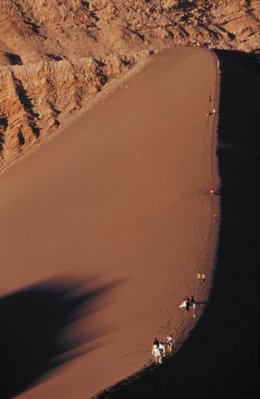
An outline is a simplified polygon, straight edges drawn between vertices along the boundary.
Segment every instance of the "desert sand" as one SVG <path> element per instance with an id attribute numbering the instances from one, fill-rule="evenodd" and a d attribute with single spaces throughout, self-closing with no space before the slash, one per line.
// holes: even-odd
<path id="1" fill-rule="evenodd" d="M 212 277 L 219 224 L 213 220 L 213 212 L 219 213 L 219 198 L 209 196 L 210 184 L 218 185 L 215 133 L 218 115 L 207 116 L 208 111 L 218 107 L 218 78 L 217 58 L 206 49 L 177 48 L 154 56 L 139 73 L 123 83 L 117 90 L 73 124 L 60 136 L 1 175 L 0 182 L 1 301 L 3 332 L 0 340 L 6 343 L 1 356 L 5 363 L 1 397 L 42 398 L 57 399 L 86 398 L 138 370 L 150 361 L 153 337 L 164 339 L 169 332 L 173 334 L 179 347 L 205 309 Z M 200 303 L 196 319 L 178 307 L 185 295 L 193 295 Z M 200 286 L 196 280 L 197 269 L 205 270 L 207 276 L 206 285 Z"/>
<path id="2" fill-rule="evenodd" d="M 221 69 L 217 151 L 219 172 L 221 181 L 221 219 L 219 229 L 214 278 L 206 308 L 200 320 L 190 333 L 183 346 L 163 367 L 147 368 L 101 392 L 98 398 L 115 399 L 151 398 L 156 399 L 178 397 L 187 398 L 194 397 L 202 399 L 215 398 L 241 399 L 247 398 L 255 399 L 259 398 L 259 263 L 258 238 L 260 214 L 259 209 L 259 197 L 255 194 L 258 180 L 260 167 L 258 122 L 259 108 L 260 65 L 256 57 L 239 52 L 223 51 L 216 51 Z"/>

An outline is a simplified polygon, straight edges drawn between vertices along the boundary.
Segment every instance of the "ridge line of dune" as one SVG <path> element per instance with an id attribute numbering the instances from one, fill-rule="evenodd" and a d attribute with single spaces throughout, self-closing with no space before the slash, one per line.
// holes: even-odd
<path id="1" fill-rule="evenodd" d="M 211 159 L 210 166 L 212 178 L 216 191 L 220 186 L 220 179 L 218 171 L 218 159 L 216 154 L 218 135 L 218 129 L 219 119 L 218 114 L 219 110 L 220 90 L 221 72 L 219 64 L 219 59 L 214 51 L 208 51 L 215 61 L 215 69 L 216 73 L 215 84 L 215 94 L 213 104 L 216 111 L 210 132 L 211 142 L 210 148 L 211 154 Z M 153 372 L 154 367 L 150 359 L 142 368 L 133 373 L 121 380 L 103 389 L 89 399 L 101 399 L 109 398 L 113 393 L 118 391 L 121 387 L 129 384 L 133 381 L 142 379 L 142 376 Z M 212 261 L 212 266 L 210 274 L 207 275 L 207 296 L 209 299 L 211 292 L 213 279 L 215 271 L 215 258 L 217 251 L 217 244 L 218 246 L 217 238 L 219 231 L 219 224 L 216 224 L 212 218 L 209 234 L 207 241 L 215 241 L 215 246 L 214 255 Z M 192 330 L 195 328 L 206 309 L 203 312 L 193 325 L 189 324 L 183 329 L 179 331 L 179 335 L 175 337 L 174 353 L 169 358 L 173 358 L 177 352 L 181 349 Z M 218 218 L 218 222 L 221 220 L 219 200 L 215 201 L 212 201 L 211 205 L 212 213 L 217 212 Z"/>

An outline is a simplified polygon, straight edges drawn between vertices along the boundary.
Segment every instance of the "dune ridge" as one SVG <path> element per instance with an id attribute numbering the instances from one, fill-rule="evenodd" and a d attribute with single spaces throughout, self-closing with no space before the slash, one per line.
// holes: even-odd
<path id="1" fill-rule="evenodd" d="M 259 165 L 257 120 L 258 114 L 258 94 L 260 66 L 253 56 L 240 52 L 216 51 L 222 73 L 220 83 L 219 120 L 218 119 L 217 144 L 218 169 L 221 181 L 220 200 L 221 218 L 215 263 L 216 267 L 207 307 L 200 321 L 190 333 L 185 343 L 176 355 L 160 368 L 151 368 L 122 381 L 99 394 L 97 398 L 121 398 L 130 399 L 138 397 L 155 399 L 173 397 L 198 397 L 207 399 L 216 397 L 238 399 L 248 397 L 255 399 L 259 397 L 259 352 L 258 287 L 259 283 L 257 237 L 259 216 L 260 218 L 258 199 L 248 194 L 253 192 L 258 177 Z"/>

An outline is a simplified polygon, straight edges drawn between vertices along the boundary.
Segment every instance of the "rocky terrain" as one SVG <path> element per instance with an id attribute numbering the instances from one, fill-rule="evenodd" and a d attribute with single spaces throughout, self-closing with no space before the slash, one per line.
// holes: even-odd
<path id="1" fill-rule="evenodd" d="M 102 92 L 103 86 L 113 81 L 156 51 L 169 46 L 205 45 L 211 48 L 218 48 L 259 53 L 260 49 L 260 2 L 256 0 L 74 0 L 1 0 L 0 5 L 0 166 L 1 170 L 15 159 L 37 147 L 49 136 L 57 133 L 71 117 L 90 106 L 98 93 Z"/>

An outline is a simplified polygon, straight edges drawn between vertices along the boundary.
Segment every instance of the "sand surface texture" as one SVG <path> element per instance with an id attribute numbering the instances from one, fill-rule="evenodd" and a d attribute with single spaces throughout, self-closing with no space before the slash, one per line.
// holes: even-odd
<path id="1" fill-rule="evenodd" d="M 19 393 L 21 398 L 76 399 L 89 397 L 109 385 L 137 370 L 150 360 L 151 345 L 154 335 L 163 340 L 170 331 L 180 342 L 186 332 L 194 326 L 195 319 L 178 307 L 185 295 L 193 295 L 202 302 L 206 300 L 214 255 L 217 227 L 212 218 L 213 211 L 218 211 L 218 200 L 208 195 L 212 179 L 217 183 L 214 142 L 216 115 L 206 116 L 207 112 L 216 106 L 218 74 L 215 57 L 205 49 L 184 49 L 166 51 L 153 57 L 140 73 L 132 78 L 72 126 L 61 136 L 2 175 L 0 181 L 1 303 L 6 344 L 2 358 L 6 359 L 3 397 L 11 397 Z M 196 280 L 197 268 L 207 271 L 207 285 L 202 287 Z M 197 318 L 204 311 L 200 305 Z"/>

